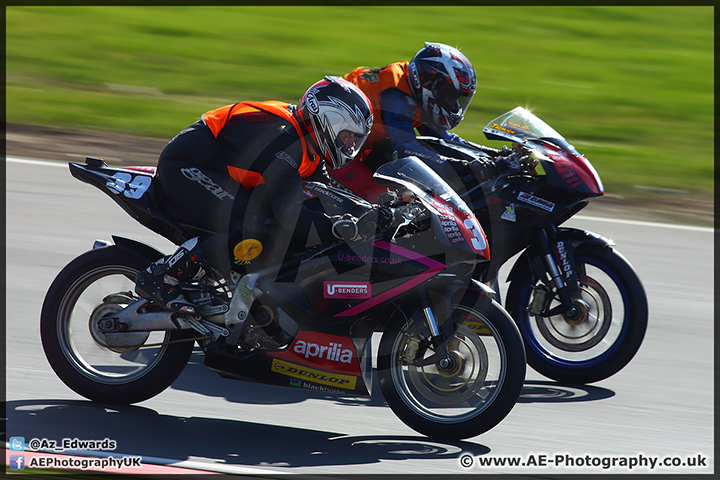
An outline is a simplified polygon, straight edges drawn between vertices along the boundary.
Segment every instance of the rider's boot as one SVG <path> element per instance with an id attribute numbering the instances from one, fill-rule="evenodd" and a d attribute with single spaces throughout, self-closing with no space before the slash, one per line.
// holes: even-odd
<path id="1" fill-rule="evenodd" d="M 199 307 L 186 299 L 178 286 L 180 282 L 200 280 L 207 273 L 208 267 L 199 255 L 198 238 L 196 237 L 182 244 L 174 254 L 163 258 L 151 264 L 146 270 L 138 272 L 135 291 L 142 297 L 151 299 L 166 308 L 174 312 L 192 315 L 197 313 Z"/>

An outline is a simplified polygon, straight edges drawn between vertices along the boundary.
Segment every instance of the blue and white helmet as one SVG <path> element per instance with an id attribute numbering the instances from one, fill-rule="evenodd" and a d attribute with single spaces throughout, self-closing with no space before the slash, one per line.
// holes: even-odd
<path id="1" fill-rule="evenodd" d="M 315 144 L 317 153 L 325 160 L 329 168 L 338 169 L 348 164 L 360 151 L 370 133 L 373 123 L 373 114 L 371 104 L 367 97 L 359 88 L 342 78 L 328 76 L 310 87 L 301 98 L 298 105 L 298 113 L 307 127 Z"/>
<path id="2" fill-rule="evenodd" d="M 455 48 L 443 44 L 426 42 L 424 47 L 411 60 L 408 65 L 410 88 L 416 101 L 426 114 L 434 127 L 443 131 L 452 129 L 462 120 L 475 93 L 477 85 L 476 73 L 472 64 L 465 55 Z"/>

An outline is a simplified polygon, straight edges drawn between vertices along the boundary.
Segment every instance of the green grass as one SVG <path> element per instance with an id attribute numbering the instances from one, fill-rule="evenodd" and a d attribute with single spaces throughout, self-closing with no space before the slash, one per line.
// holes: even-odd
<path id="1" fill-rule="evenodd" d="M 459 47 L 473 62 L 478 73 L 479 90 L 465 119 L 454 131 L 468 140 L 498 146 L 485 140 L 481 128 L 491 119 L 519 104 L 530 108 L 578 147 L 594 164 L 610 193 L 627 191 L 635 185 L 713 192 L 714 98 L 714 8 L 670 6 L 554 7 L 153 7 L 34 7 L 6 7 L 6 111 L 7 121 L 64 128 L 106 130 L 169 138 L 210 109 L 236 101 L 274 99 L 295 102 L 308 86 L 327 74 L 344 74 L 359 65 L 375 67 L 410 58 L 427 41 L 438 41 Z"/>

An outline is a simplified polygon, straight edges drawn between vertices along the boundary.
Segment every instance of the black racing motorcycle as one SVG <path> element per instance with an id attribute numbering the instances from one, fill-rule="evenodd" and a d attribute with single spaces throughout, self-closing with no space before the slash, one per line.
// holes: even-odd
<path id="1" fill-rule="evenodd" d="M 520 254 L 509 273 L 505 306 L 518 325 L 525 343 L 528 362 L 539 373 L 561 382 L 579 384 L 595 382 L 612 376 L 628 364 L 641 346 L 647 328 L 648 304 L 644 287 L 635 270 L 610 239 L 588 231 L 560 226 L 594 199 L 605 193 L 599 176 L 589 161 L 562 136 L 534 114 L 520 106 L 491 121 L 483 130 L 489 140 L 512 141 L 512 148 L 504 147 L 497 165 L 500 174 L 483 182 L 474 170 L 473 160 L 490 160 L 490 156 L 483 148 L 421 136 L 422 142 L 450 160 L 441 165 L 431 165 L 465 200 L 477 217 L 488 237 L 492 259 L 478 266 L 475 278 L 487 283 L 497 291 L 499 268 L 516 255 Z"/>
<path id="2" fill-rule="evenodd" d="M 127 404 L 143 401 L 165 390 L 182 373 L 196 342 L 204 353 L 205 365 L 226 378 L 348 395 L 370 395 L 373 375 L 371 339 L 375 331 L 382 331 L 376 362 L 380 388 L 393 412 L 411 428 L 430 437 L 458 439 L 476 436 L 496 426 L 513 408 L 524 384 L 526 359 L 522 339 L 512 319 L 493 298 L 494 291 L 472 278 L 475 267 L 489 258 L 487 240 L 474 215 L 452 189 L 420 161 L 411 157 L 389 163 L 376 172 L 377 179 L 390 187 L 382 202 L 395 213 L 392 228 L 365 236 L 347 235 L 347 240 L 308 243 L 302 251 L 285 257 L 280 267 L 256 263 L 263 257 L 256 238 L 235 247 L 236 262 L 228 275 L 213 270 L 203 280 L 178 285 L 186 297 L 200 307 L 196 315 L 172 313 L 133 293 L 136 273 L 164 255 L 155 248 L 132 239 L 113 235 L 113 243 L 100 241 L 62 269 L 48 290 L 41 313 L 41 337 L 47 359 L 59 378 L 75 392 L 95 402 Z M 144 226 L 178 244 L 211 233 L 173 220 L 165 213 L 152 168 L 110 168 L 100 159 L 88 159 L 85 164 L 70 163 L 71 175 L 102 190 Z M 366 232 L 376 232 L 372 225 L 360 225 L 373 206 L 348 193 L 319 183 L 305 183 L 306 201 L 319 202 L 329 215 L 350 214 Z"/>

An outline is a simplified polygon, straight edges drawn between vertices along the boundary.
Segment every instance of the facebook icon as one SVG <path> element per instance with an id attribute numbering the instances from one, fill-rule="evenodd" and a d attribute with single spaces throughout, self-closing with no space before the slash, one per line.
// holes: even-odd
<path id="1" fill-rule="evenodd" d="M 25 462 L 24 455 L 11 455 L 10 458 L 10 466 L 9 464 L 11 470 L 23 470 L 25 467 Z"/>

